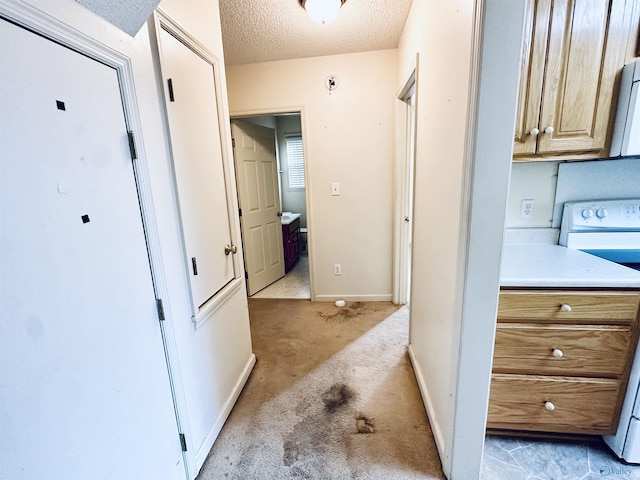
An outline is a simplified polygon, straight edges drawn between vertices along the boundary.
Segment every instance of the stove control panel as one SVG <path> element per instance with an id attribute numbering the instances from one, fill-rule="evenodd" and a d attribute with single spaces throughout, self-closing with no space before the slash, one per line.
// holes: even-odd
<path id="1" fill-rule="evenodd" d="M 640 230 L 640 198 L 634 199 L 625 199 L 592 201 L 570 202 L 565 203 L 563 213 L 561 230 L 566 231 Z"/>

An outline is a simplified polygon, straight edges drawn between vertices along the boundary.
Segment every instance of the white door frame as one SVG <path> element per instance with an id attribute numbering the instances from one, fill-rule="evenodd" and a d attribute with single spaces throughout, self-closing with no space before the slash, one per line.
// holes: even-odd
<path id="1" fill-rule="evenodd" d="M 305 197 L 308 233 L 307 234 L 307 248 L 309 259 L 309 267 L 310 293 L 311 301 L 317 301 L 314 288 L 314 278 L 315 264 L 313 252 L 313 238 L 314 234 L 313 221 L 313 212 L 311 198 L 311 184 L 309 180 L 311 177 L 311 170 L 307 145 L 308 139 L 305 114 L 303 106 L 296 106 L 289 108 L 277 108 L 257 110 L 237 111 L 230 111 L 230 120 L 242 120 L 250 117 L 267 116 L 275 116 L 285 114 L 299 114 L 301 122 L 301 133 L 304 150 L 303 152 L 304 160 L 305 182 Z"/>
<path id="2" fill-rule="evenodd" d="M 405 217 L 409 217 L 409 222 L 413 222 L 412 213 L 407 214 L 413 204 L 411 178 L 411 173 L 415 166 L 415 141 L 411 141 L 409 137 L 413 128 L 414 135 L 417 122 L 417 104 L 418 90 L 417 90 L 418 55 L 417 53 L 415 59 L 410 68 L 404 84 L 397 95 L 396 110 L 396 133 L 397 155 L 395 167 L 395 182 L 396 188 L 394 224 L 393 285 L 393 302 L 397 304 L 404 304 L 408 303 L 410 286 L 409 277 L 411 255 L 410 248 L 412 228 L 408 228 Z M 412 116 L 412 108 L 407 102 L 407 98 L 412 92 L 414 105 Z"/>
<path id="3" fill-rule="evenodd" d="M 135 137 L 137 158 L 133 163 L 133 167 L 141 210 L 142 220 L 146 238 L 152 280 L 156 299 L 162 299 L 164 303 L 165 321 L 159 321 L 163 339 L 168 371 L 172 390 L 179 432 L 186 433 L 180 419 L 181 406 L 185 404 L 178 367 L 177 350 L 168 301 L 169 296 L 160 247 L 160 239 L 151 192 L 151 185 L 147 159 L 142 138 L 142 129 L 134 83 L 133 69 L 130 58 L 29 5 L 8 0 L 0 0 L 0 16 L 112 68 L 116 70 L 120 87 L 126 127 Z M 186 478 L 191 478 L 188 457 L 183 453 Z"/>

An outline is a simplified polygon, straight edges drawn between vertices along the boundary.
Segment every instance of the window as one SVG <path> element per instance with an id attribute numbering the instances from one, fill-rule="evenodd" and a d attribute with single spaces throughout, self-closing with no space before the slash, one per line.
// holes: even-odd
<path id="1" fill-rule="evenodd" d="M 304 162 L 302 138 L 299 136 L 286 137 L 286 145 L 288 169 L 288 184 L 289 188 L 305 188 L 304 167 Z"/>

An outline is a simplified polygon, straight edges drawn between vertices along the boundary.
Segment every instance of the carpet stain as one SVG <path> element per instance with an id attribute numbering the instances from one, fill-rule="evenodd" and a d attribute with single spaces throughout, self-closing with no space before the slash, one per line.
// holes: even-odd
<path id="1" fill-rule="evenodd" d="M 363 434 L 371 434 L 375 432 L 375 427 L 373 419 L 367 417 L 367 416 L 361 414 L 356 417 L 356 428 L 358 433 Z"/>
<path id="2" fill-rule="evenodd" d="M 328 314 L 326 313 L 319 313 L 320 317 L 328 321 L 343 321 L 351 319 L 360 315 L 365 307 L 364 302 L 355 302 L 347 305 L 347 306 L 340 308 L 333 313 Z"/>
<path id="3" fill-rule="evenodd" d="M 298 459 L 299 453 L 299 449 L 297 443 L 294 439 L 288 439 L 284 444 L 283 464 L 286 466 L 290 466 L 294 464 Z"/>
<path id="4" fill-rule="evenodd" d="M 325 411 L 329 413 L 334 413 L 355 397 L 354 392 L 349 387 L 344 384 L 335 384 L 322 394 L 322 400 L 325 406 Z"/>

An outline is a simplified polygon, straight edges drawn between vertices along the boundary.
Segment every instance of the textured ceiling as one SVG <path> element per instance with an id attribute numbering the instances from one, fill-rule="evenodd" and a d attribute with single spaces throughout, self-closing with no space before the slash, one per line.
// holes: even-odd
<path id="1" fill-rule="evenodd" d="M 158 4 L 160 0 L 75 0 L 79 3 L 130 35 L 134 36 L 151 15 Z"/>
<path id="2" fill-rule="evenodd" d="M 298 0 L 220 0 L 221 20 L 226 64 L 233 65 L 297 58 L 387 49 L 396 47 L 411 5 L 412 0 L 346 0 L 335 21 L 327 25 L 320 25 L 313 22 L 300 5 Z"/>

